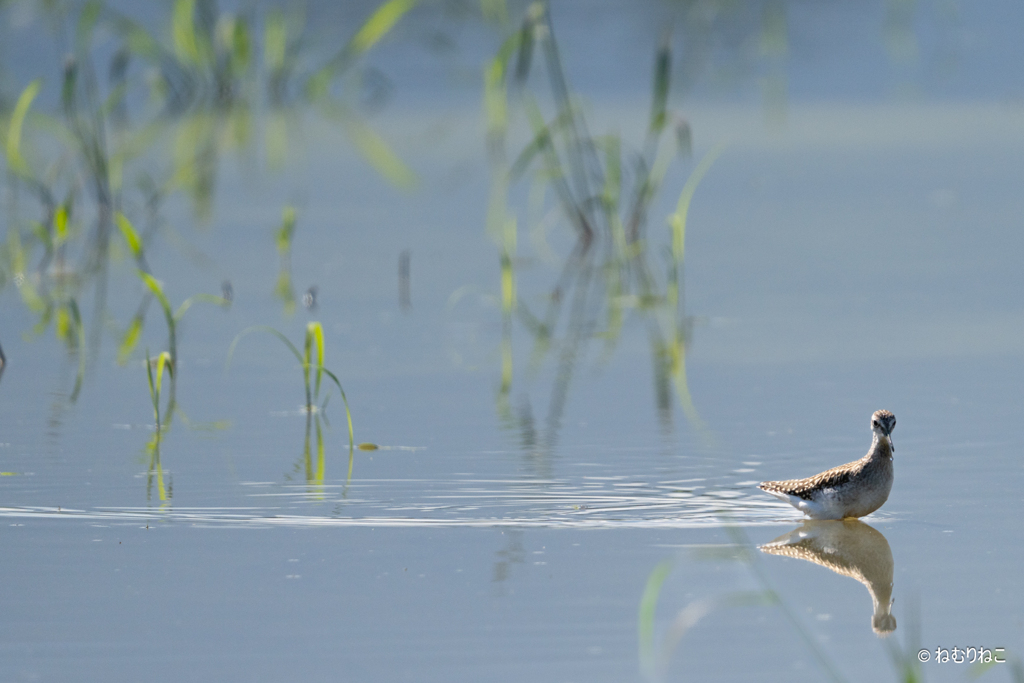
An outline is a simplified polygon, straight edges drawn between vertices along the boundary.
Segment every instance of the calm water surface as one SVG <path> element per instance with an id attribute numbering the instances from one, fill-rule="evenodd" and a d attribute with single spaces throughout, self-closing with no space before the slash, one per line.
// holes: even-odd
<path id="1" fill-rule="evenodd" d="M 7 361 L 0 384 L 0 680 L 381 680 L 916 680 L 1024 680 L 1024 529 L 1019 522 L 1024 481 L 1024 354 L 1023 109 L 1019 102 L 1020 44 L 1004 27 L 1020 20 L 1018 8 L 876 3 L 856 10 L 769 3 L 712 25 L 657 3 L 634 15 L 613 4 L 592 13 L 573 3 L 552 10 L 563 58 L 594 135 L 621 134 L 626 179 L 636 172 L 649 120 L 651 62 L 666 16 L 677 17 L 672 106 L 693 131 L 693 157 L 672 165 L 648 209 L 647 246 L 659 275 L 672 260 L 667 217 L 697 162 L 718 145 L 726 146 L 693 195 L 685 241 L 685 375 L 681 385 L 659 368 L 650 330 L 663 320 L 628 296 L 621 331 L 610 343 L 602 319 L 558 324 L 551 351 L 538 355 L 536 328 L 522 311 L 503 319 L 502 238 L 486 228 L 495 170 L 488 160 L 479 71 L 526 12 L 510 5 L 507 29 L 437 7 L 415 9 L 364 60 L 391 90 L 365 117 L 418 180 L 410 189 L 395 187 L 358 152 L 351 129 L 304 109 L 283 167 L 262 162 L 260 149 L 223 154 L 207 216 L 185 192 L 170 192 L 146 241 L 146 262 L 173 304 L 231 282 L 231 307 L 195 303 L 177 326 L 176 412 L 153 454 L 155 423 L 143 359 L 167 348 L 166 324 L 151 301 L 138 346 L 119 364 L 118 346 L 146 291 L 122 237 L 109 256 L 106 303 L 96 311 L 91 288 L 80 298 L 85 330 L 100 329 L 73 400 L 79 357 L 27 303 L 6 248 L 0 339 Z M 896 480 L 888 504 L 861 522 L 813 523 L 754 488 L 758 481 L 806 476 L 862 456 L 870 444 L 869 415 L 881 407 L 895 412 Z M 544 311 L 575 243 L 552 189 L 527 175 L 506 194 L 518 236 L 509 261 L 521 310 Z M 326 407 L 312 415 L 303 409 L 302 367 L 279 340 L 264 331 L 242 337 L 227 367 L 228 347 L 250 325 L 271 325 L 298 345 L 312 320 L 323 323 L 327 366 L 341 378 L 352 412 L 356 440 L 379 448 L 349 452 L 344 406 L 331 383 Z M 60 71 L 34 71 L 29 36 L 47 34 L 42 12 L 2 8 L 13 66 L 2 87 L 5 123 L 24 85 L 41 75 L 40 111 L 58 114 Z M 33 269 L 44 253 L 28 226 L 40 212 L 11 171 L 1 226 L 27 243 Z M 290 253 L 291 305 L 274 293 L 282 263 L 274 235 L 289 204 L 298 215 Z M 1002 662 L 985 669 L 942 659 L 941 649 L 987 649 Z M 513 158 L 532 137 L 521 112 L 508 129 Z M 96 209 L 82 198 L 76 245 L 85 244 Z M 124 211 L 141 225 L 144 203 L 125 189 Z M 780 15 L 787 48 L 770 49 Z M 312 311 L 299 300 L 310 285 L 317 288 Z M 699 51 L 701 30 L 722 44 Z M 313 6 L 311 22 L 335 16 Z"/>

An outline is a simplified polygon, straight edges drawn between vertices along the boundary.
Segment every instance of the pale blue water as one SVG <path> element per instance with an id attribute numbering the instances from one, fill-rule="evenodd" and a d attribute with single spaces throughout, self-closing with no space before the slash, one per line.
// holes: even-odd
<path id="1" fill-rule="evenodd" d="M 235 300 L 228 311 L 196 303 L 179 329 L 178 415 L 161 443 L 164 500 L 145 451 L 154 426 L 141 353 L 165 348 L 165 322 L 152 304 L 139 348 L 126 366 L 116 364 L 117 335 L 135 311 L 143 290 L 127 257 L 111 260 L 108 329 L 76 403 L 68 402 L 78 363 L 48 331 L 41 337 L 11 281 L 0 294 L 0 340 L 8 361 L 0 385 L 0 679 L 7 680 L 676 680 L 900 680 L 889 649 L 1004 648 L 985 680 L 1012 680 L 1024 646 L 1020 510 L 1024 361 L 1020 219 L 1024 124 L 1011 5 L 922 7 L 908 30 L 920 44 L 916 59 L 905 63 L 886 53 L 883 21 L 894 5 L 830 8 L 784 3 L 790 41 L 785 119 L 776 120 L 758 95 L 758 74 L 771 66 L 727 28 L 755 41 L 758 12 L 718 30 L 721 73 L 696 68 L 688 96 L 672 100 L 692 125 L 697 159 L 721 141 L 728 147 L 698 188 L 689 216 L 685 265 L 687 312 L 697 317 L 687 357 L 688 387 L 704 429 L 687 420 L 673 391 L 670 411 L 659 412 L 647 322 L 633 311 L 611 356 L 597 340 L 579 357 L 557 431 L 547 426 L 556 373 L 552 359 L 530 372 L 532 340 L 518 318 L 512 332 L 514 374 L 506 412 L 501 401 L 500 252 L 485 229 L 489 185 L 478 83 L 482 61 L 498 47 L 497 30 L 424 8 L 367 59 L 394 81 L 394 99 L 369 121 L 421 178 L 415 190 L 400 191 L 375 174 L 343 135 L 309 112 L 285 170 L 229 155 L 219 170 L 212 216 L 201 222 L 183 196 L 172 196 L 160 216 L 180 238 L 161 232 L 146 257 L 173 304 L 231 281 Z M 861 456 L 869 445 L 868 416 L 879 407 L 895 411 L 896 481 L 888 504 L 864 521 L 885 536 L 892 558 L 895 632 L 883 639 L 872 631 L 872 596 L 860 582 L 811 562 L 754 549 L 800 526 L 799 514 L 756 490 L 756 481 L 805 476 Z M 570 78 L 586 99 L 593 132 L 617 131 L 636 149 L 646 125 L 651 57 L 667 8 L 656 4 L 634 11 L 609 3 L 596 10 L 559 4 L 554 17 Z M 324 323 L 327 366 L 340 376 L 352 408 L 356 440 L 381 446 L 349 457 L 342 401 L 332 395 L 322 425 L 323 460 L 312 421 L 308 460 L 301 369 L 278 339 L 256 332 L 242 339 L 227 370 L 227 349 L 241 329 L 273 325 L 298 344 L 309 319 Z M 509 198 L 521 221 L 516 276 L 520 302 L 539 311 L 557 276 L 572 242 L 565 222 L 531 232 L 525 182 Z M 273 292 L 279 262 L 272 237 L 286 203 L 299 210 L 291 262 L 296 295 L 316 284 L 318 309 L 286 315 Z M 666 223 L 693 162 L 672 169 L 648 216 L 654 263 L 668 241 Z M 10 103 L 34 72 L 26 30 L 4 10 L 15 67 L 0 90 Z M 454 57 L 422 48 L 433 21 L 458 38 Z M 969 664 L 922 663 L 925 680 L 965 680 Z M 399 306 L 398 260 L 409 249 L 411 309 Z M 59 77 L 48 71 L 44 98 L 54 101 Z M 656 584 L 653 618 L 641 599 Z M 10 207 L 0 222 L 8 232 L 18 213 Z M 526 142 L 520 125 L 510 148 Z"/>

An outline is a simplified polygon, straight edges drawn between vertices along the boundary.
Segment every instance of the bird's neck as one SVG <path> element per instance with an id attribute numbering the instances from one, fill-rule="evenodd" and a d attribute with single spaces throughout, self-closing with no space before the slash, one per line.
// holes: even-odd
<path id="1" fill-rule="evenodd" d="M 872 446 L 868 454 L 867 458 L 889 459 L 893 459 L 893 452 L 889 437 L 882 436 L 876 433 L 873 438 Z"/>

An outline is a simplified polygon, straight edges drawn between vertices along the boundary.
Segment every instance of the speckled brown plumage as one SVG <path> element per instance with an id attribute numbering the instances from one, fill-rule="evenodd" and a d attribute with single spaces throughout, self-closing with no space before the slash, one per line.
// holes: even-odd
<path id="1" fill-rule="evenodd" d="M 813 518 L 824 519 L 836 519 L 846 517 L 859 517 L 869 514 L 883 505 L 891 489 L 894 474 L 891 432 L 895 425 L 895 416 L 888 410 L 878 410 L 872 416 L 873 443 L 870 450 L 863 458 L 831 469 L 811 477 L 800 479 L 761 482 L 759 488 L 790 503 Z"/>
<path id="2" fill-rule="evenodd" d="M 759 488 L 798 496 L 806 500 L 811 500 L 814 493 L 823 488 L 838 488 L 853 481 L 858 481 L 866 478 L 870 480 L 886 474 L 886 469 L 892 470 L 892 452 L 887 441 L 880 441 L 869 453 L 860 459 L 831 469 L 811 477 L 800 479 L 777 481 L 767 481 L 760 484 Z"/>

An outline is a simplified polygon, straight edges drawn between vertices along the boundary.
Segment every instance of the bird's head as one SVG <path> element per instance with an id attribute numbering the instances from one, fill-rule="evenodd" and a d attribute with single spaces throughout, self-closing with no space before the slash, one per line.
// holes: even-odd
<path id="1" fill-rule="evenodd" d="M 871 420 L 871 424 L 872 430 L 878 440 L 884 438 L 889 441 L 890 447 L 894 450 L 892 442 L 891 434 L 896 424 L 896 419 L 893 413 L 887 410 L 878 410 L 873 413 Z"/>

